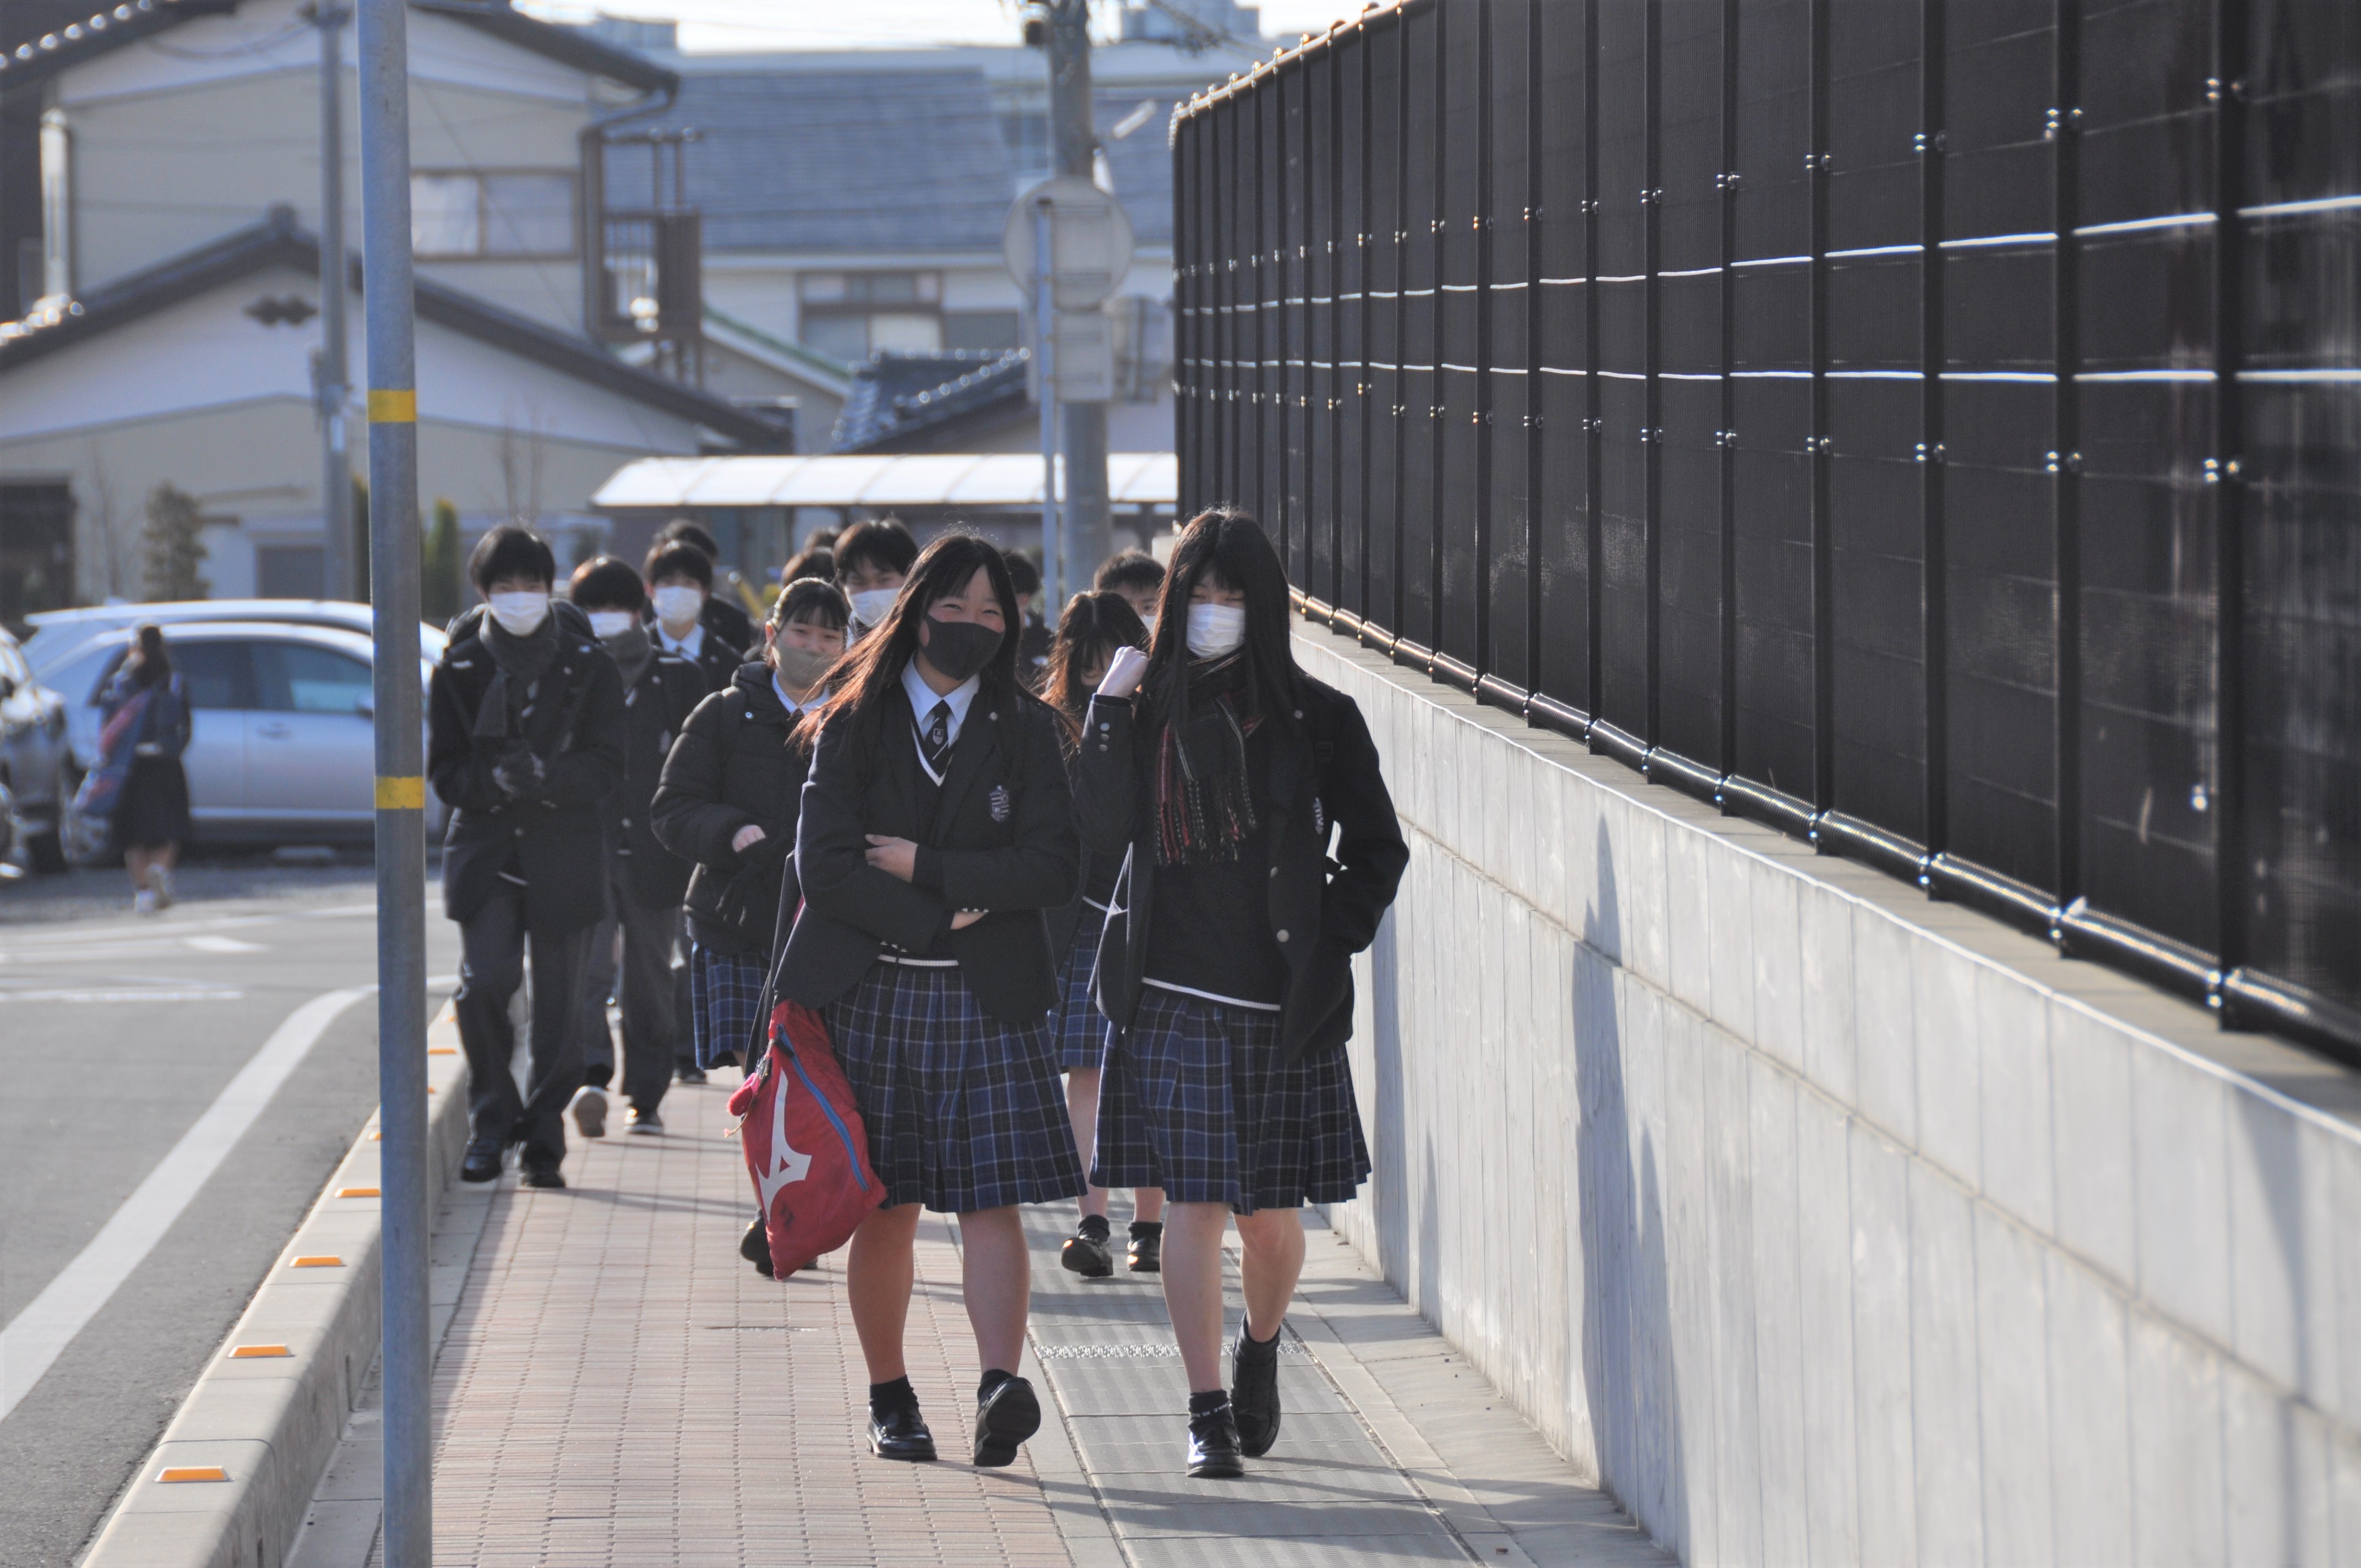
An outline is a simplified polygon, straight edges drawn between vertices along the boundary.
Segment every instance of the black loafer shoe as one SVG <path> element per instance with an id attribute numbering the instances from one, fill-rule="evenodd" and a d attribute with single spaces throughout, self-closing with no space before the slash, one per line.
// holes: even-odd
<path id="1" fill-rule="evenodd" d="M 1226 1404 L 1209 1413 L 1190 1417 L 1186 1467 L 1189 1477 L 1202 1479 L 1231 1479 L 1244 1476 L 1241 1444 L 1232 1406 Z"/>
<path id="2" fill-rule="evenodd" d="M 889 1411 L 881 1417 L 873 1411 L 869 1420 L 868 1435 L 873 1453 L 881 1458 L 914 1462 L 933 1461 L 937 1456 L 935 1442 L 917 1408 L 914 1405 Z"/>
<path id="3" fill-rule="evenodd" d="M 470 1140 L 466 1150 L 460 1173 L 462 1180 L 470 1183 L 483 1183 L 497 1179 L 501 1173 L 503 1146 L 498 1139 L 478 1137 Z"/>
<path id="4" fill-rule="evenodd" d="M 1108 1277 L 1115 1271 L 1108 1228 L 1102 1218 L 1094 1227 L 1090 1222 L 1097 1216 L 1086 1217 L 1074 1234 L 1066 1239 L 1061 1248 L 1060 1264 L 1067 1271 L 1090 1278 Z"/>
<path id="5" fill-rule="evenodd" d="M 526 1166 L 522 1178 L 524 1184 L 533 1188 L 549 1190 L 563 1190 L 568 1185 L 556 1166 L 553 1165 Z"/>
<path id="6" fill-rule="evenodd" d="M 990 1396 L 979 1402 L 974 1442 L 973 1463 L 980 1467 L 1003 1467 L 1014 1463 L 1019 1446 L 1040 1428 L 1041 1417 L 1038 1398 L 1027 1378 L 1010 1376 L 995 1387 Z"/>
<path id="7" fill-rule="evenodd" d="M 1161 1228 L 1155 1231 L 1143 1233 L 1135 1231 L 1129 1238 L 1127 1248 L 1127 1267 L 1130 1272 L 1147 1274 L 1160 1273 Z"/>
<path id="8" fill-rule="evenodd" d="M 751 1263 L 763 1277 L 774 1278 L 774 1268 L 768 1245 L 765 1220 L 758 1219 L 752 1223 L 742 1236 L 738 1249 L 742 1256 Z"/>
<path id="9" fill-rule="evenodd" d="M 1255 1342 L 1244 1323 L 1233 1352 L 1234 1384 L 1230 1394 L 1242 1449 L 1246 1457 L 1261 1457 L 1274 1445 L 1281 1422 L 1281 1405 L 1277 1383 L 1279 1334 L 1267 1343 Z"/>

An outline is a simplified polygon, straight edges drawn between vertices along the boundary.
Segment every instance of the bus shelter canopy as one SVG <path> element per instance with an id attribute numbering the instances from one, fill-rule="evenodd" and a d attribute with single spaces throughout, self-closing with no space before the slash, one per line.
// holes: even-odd
<path id="1" fill-rule="evenodd" d="M 649 457 L 630 463 L 612 475 L 592 499 L 601 510 L 697 508 L 829 507 L 916 508 L 919 507 L 1038 508 L 1043 499 L 1041 458 L 1030 454 L 859 455 Z M 1117 453 L 1107 459 L 1109 497 L 1113 505 L 1170 509 L 1177 504 L 1177 458 L 1171 453 Z"/>

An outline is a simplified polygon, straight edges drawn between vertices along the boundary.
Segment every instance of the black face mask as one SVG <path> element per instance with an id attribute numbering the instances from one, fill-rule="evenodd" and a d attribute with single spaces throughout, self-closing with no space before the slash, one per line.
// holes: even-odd
<path id="1" fill-rule="evenodd" d="M 962 683 L 983 670 L 994 659 L 1005 639 L 1004 632 L 973 621 L 947 622 L 929 616 L 928 640 L 922 648 L 926 658 L 937 670 L 955 682 Z"/>

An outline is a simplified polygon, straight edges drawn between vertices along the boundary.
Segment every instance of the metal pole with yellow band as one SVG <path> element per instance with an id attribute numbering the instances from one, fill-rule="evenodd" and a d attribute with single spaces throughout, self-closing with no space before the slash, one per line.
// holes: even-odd
<path id="1" fill-rule="evenodd" d="M 381 1160 L 384 1440 L 384 1563 L 390 1568 L 423 1568 L 431 1562 L 431 1372 L 429 1326 L 429 1202 L 425 1058 L 423 783 L 415 377 L 405 0 L 359 0 L 358 26 L 371 573 L 375 654 L 376 862 Z"/>

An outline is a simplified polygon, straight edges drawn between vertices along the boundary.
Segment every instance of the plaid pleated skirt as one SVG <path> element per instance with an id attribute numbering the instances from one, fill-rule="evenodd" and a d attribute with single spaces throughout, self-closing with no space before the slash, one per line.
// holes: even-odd
<path id="1" fill-rule="evenodd" d="M 1371 1169 L 1344 1050 L 1279 1067 L 1279 1014 L 1230 1006 L 1148 986 L 1145 989 L 1133 1025 L 1106 1047 L 1091 1183 L 1104 1188 L 1162 1187 L 1169 1202 L 1225 1202 L 1237 1213 L 1351 1200 Z"/>
<path id="2" fill-rule="evenodd" d="M 1092 994 L 1099 942 L 1105 918 L 1104 913 L 1084 903 L 1082 909 L 1074 942 L 1058 975 L 1059 1003 L 1050 1015 L 1049 1032 L 1059 1068 L 1063 1070 L 1100 1068 L 1109 1025 Z"/>
<path id="3" fill-rule="evenodd" d="M 692 941 L 689 959 L 692 1025 L 696 1064 L 710 1071 L 720 1055 L 734 1054 L 742 1065 L 749 1065 L 748 1049 L 755 1026 L 766 974 L 764 959 L 759 954 L 733 955 L 713 952 Z"/>
<path id="4" fill-rule="evenodd" d="M 983 1013 L 958 969 L 907 966 L 880 961 L 825 1014 L 835 1053 L 853 1090 L 865 1124 L 873 1168 L 884 1185 L 887 1206 L 918 1202 L 936 1212 L 958 1213 L 1078 1197 L 1085 1185 L 1044 1024 L 1010 1027 Z"/>

